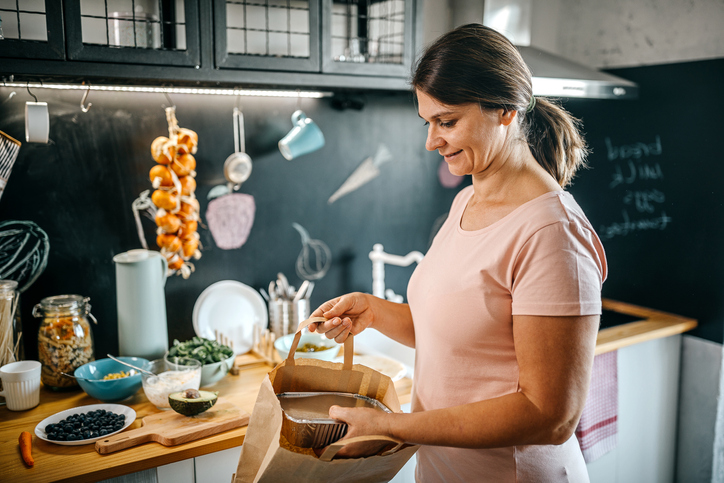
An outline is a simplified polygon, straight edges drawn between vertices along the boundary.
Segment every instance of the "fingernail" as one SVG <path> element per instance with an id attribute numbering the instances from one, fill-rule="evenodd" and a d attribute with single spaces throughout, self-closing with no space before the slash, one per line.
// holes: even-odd
<path id="1" fill-rule="evenodd" d="M 339 318 L 335 318 L 333 321 L 333 325 L 336 326 L 340 325 L 341 322 L 342 324 L 342 320 Z"/>

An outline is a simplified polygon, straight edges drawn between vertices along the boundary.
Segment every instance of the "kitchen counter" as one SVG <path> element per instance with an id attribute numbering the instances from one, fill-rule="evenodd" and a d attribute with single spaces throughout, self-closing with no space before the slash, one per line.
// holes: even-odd
<path id="1" fill-rule="evenodd" d="M 689 331 L 697 326 L 696 320 L 623 302 L 603 298 L 603 311 L 609 311 L 629 316 L 634 321 L 611 327 L 599 329 L 595 353 L 597 355 L 647 341 L 671 336 Z"/>
<path id="2" fill-rule="evenodd" d="M 87 395 L 81 390 L 70 392 L 56 392 L 41 386 L 40 405 L 30 411 L 14 412 L 0 406 L 0 481 L 45 482 L 55 481 L 80 483 L 97 481 L 135 472 L 227 449 L 241 445 L 247 428 L 241 427 L 184 444 L 168 447 L 152 442 L 105 455 L 97 454 L 94 444 L 78 446 L 62 446 L 44 441 L 34 436 L 35 426 L 44 419 L 62 410 L 99 403 L 99 401 Z M 236 363 L 241 366 L 239 376 L 228 375 L 208 389 L 220 392 L 220 396 L 251 414 L 262 381 L 271 368 L 251 354 L 239 355 Z M 143 389 L 139 390 L 133 397 L 120 403 L 132 407 L 138 415 L 130 429 L 140 427 L 142 417 L 159 412 L 146 398 Z M 28 469 L 21 460 L 17 438 L 22 431 L 29 431 L 33 436 L 33 455 L 36 465 Z M 409 403 L 412 381 L 404 377 L 395 383 L 401 404 Z"/>
<path id="3" fill-rule="evenodd" d="M 93 444 L 78 446 L 62 446 L 46 442 L 34 436 L 35 426 L 45 418 L 65 409 L 99 403 L 80 390 L 73 392 L 57 392 L 41 387 L 40 406 L 28 411 L 14 412 L 0 406 L 0 480 L 30 482 L 64 481 L 71 482 L 91 482 L 140 471 L 239 446 L 243 443 L 246 427 L 238 428 L 181 445 L 168 447 L 153 442 L 105 455 L 97 454 Z M 686 332 L 697 326 L 695 320 L 625 303 L 604 299 L 604 309 L 631 316 L 634 321 L 600 330 L 597 342 L 596 355 L 643 342 Z M 211 388 L 230 402 L 251 413 L 260 386 L 270 368 L 253 355 L 245 354 L 236 359 L 241 368 L 239 376 L 228 375 Z M 158 411 L 146 398 L 142 389 L 131 398 L 122 402 L 136 410 L 137 418 L 130 428 L 140 427 L 142 418 Z M 32 468 L 26 468 L 21 459 L 18 444 L 18 436 L 23 430 L 33 433 L 33 455 L 36 465 Z M 395 383 L 401 404 L 410 403 L 412 381 L 406 377 Z"/>

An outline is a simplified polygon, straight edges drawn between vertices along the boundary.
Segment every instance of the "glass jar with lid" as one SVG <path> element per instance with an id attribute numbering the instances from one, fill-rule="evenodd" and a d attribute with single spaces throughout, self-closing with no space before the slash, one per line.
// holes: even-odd
<path id="1" fill-rule="evenodd" d="M 76 380 L 63 374 L 72 374 L 76 368 L 94 359 L 94 341 L 89 319 L 98 324 L 90 312 L 89 298 L 78 295 L 60 295 L 45 298 L 33 308 L 33 317 L 42 318 L 39 329 L 38 338 L 39 360 L 42 364 L 41 381 L 47 386 L 54 389 L 75 388 L 78 384 Z"/>
<path id="2" fill-rule="evenodd" d="M 19 301 L 18 282 L 11 280 L 0 280 L 0 366 L 13 362 L 22 360 L 24 352 L 21 340 L 22 331 L 21 327 Z"/>

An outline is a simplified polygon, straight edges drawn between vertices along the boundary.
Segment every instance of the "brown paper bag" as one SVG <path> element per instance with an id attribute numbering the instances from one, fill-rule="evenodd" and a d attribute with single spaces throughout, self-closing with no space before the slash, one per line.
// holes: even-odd
<path id="1" fill-rule="evenodd" d="M 291 451 L 280 444 L 282 421 L 281 405 L 276 395 L 285 392 L 342 392 L 362 395 L 376 399 L 386 405 L 392 412 L 401 412 L 399 402 L 394 385 L 390 378 L 366 366 L 352 365 L 353 349 L 353 336 L 349 336 L 345 343 L 344 364 L 311 359 L 294 359 L 294 355 L 301 336 L 301 330 L 311 323 L 322 319 L 310 319 L 300 324 L 287 359 L 274 368 L 263 382 L 254 407 L 243 445 L 235 480 L 236 483 L 273 483 L 285 481 L 317 483 L 322 482 L 387 482 L 393 478 L 419 448 L 415 445 L 406 445 L 399 443 L 396 447 L 381 454 L 363 458 L 345 459 L 331 459 L 345 444 L 332 444 L 321 457 Z M 381 436 L 367 436 L 353 439 L 349 442 L 368 440 L 391 440 Z"/>

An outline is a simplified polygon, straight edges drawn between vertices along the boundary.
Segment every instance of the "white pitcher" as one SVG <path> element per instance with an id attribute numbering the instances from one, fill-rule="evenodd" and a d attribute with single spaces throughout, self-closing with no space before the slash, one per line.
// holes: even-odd
<path id="1" fill-rule="evenodd" d="M 165 294 L 164 290 L 168 266 L 166 258 L 158 252 L 142 249 L 136 249 L 116 255 L 113 259 L 116 267 L 116 284 L 118 319 L 119 355 L 141 357 L 151 360 L 162 357 L 168 349 L 168 339 Z"/>

